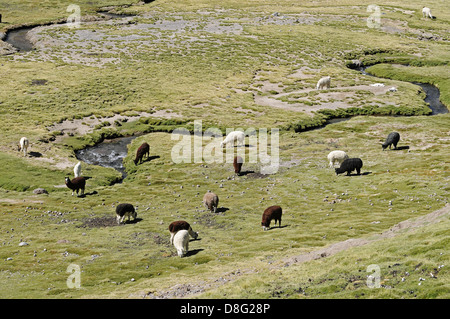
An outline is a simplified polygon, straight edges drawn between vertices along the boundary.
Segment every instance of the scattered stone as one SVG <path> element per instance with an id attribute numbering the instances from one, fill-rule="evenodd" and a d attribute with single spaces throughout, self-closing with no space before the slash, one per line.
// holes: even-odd
<path id="1" fill-rule="evenodd" d="M 42 188 L 36 188 L 38 189 L 34 189 L 33 192 L 35 194 L 48 194 L 48 191 L 46 189 Z"/>

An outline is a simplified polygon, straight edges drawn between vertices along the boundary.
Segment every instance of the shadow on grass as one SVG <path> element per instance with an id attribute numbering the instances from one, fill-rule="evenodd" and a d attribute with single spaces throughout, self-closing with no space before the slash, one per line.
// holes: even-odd
<path id="1" fill-rule="evenodd" d="M 156 155 L 152 155 L 154 156 L 150 156 L 144 159 L 141 159 L 143 160 L 139 163 L 137 164 L 142 164 L 148 162 L 149 162 L 155 159 L 160 158 L 160 156 Z"/>
<path id="2" fill-rule="evenodd" d="M 236 175 L 240 176 L 245 176 L 249 174 L 255 173 L 255 171 L 252 171 L 248 170 L 246 171 L 242 171 Z"/>
<path id="3" fill-rule="evenodd" d="M 288 225 L 285 225 L 281 226 L 271 226 L 268 230 L 276 229 L 281 228 L 285 228 L 290 226 Z"/>
<path id="4" fill-rule="evenodd" d="M 124 221 L 124 224 L 135 224 L 143 220 L 144 219 L 140 218 L 136 217 L 138 218 L 132 220 L 128 220 Z"/>
<path id="5" fill-rule="evenodd" d="M 400 146 L 391 150 L 395 151 L 402 150 L 406 150 L 410 148 L 409 146 Z"/>
<path id="6" fill-rule="evenodd" d="M 216 213 L 221 213 L 225 212 L 229 210 L 229 208 L 225 207 L 219 207 L 221 208 L 217 208 Z"/>
<path id="7" fill-rule="evenodd" d="M 196 249 L 192 250 L 189 250 L 186 255 L 186 257 L 193 256 L 200 252 L 204 250 L 205 249 Z"/>
<path id="8" fill-rule="evenodd" d="M 42 153 L 38 152 L 30 151 L 32 152 L 30 152 L 27 154 L 31 157 L 35 157 L 38 158 L 43 156 Z"/>
<path id="9" fill-rule="evenodd" d="M 365 172 L 358 174 L 359 173 L 355 173 L 345 174 L 341 176 L 365 176 L 373 173 L 371 172 Z M 338 174 L 337 176 L 339 176 Z"/>
<path id="10" fill-rule="evenodd" d="M 82 195 L 81 195 L 76 196 L 80 198 L 85 198 L 87 196 L 95 195 L 99 193 L 96 191 L 91 191 L 93 192 L 85 193 Z"/>

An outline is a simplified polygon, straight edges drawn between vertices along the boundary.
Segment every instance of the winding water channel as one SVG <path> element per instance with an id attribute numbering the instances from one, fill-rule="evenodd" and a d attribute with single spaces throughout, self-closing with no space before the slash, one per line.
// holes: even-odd
<path id="1" fill-rule="evenodd" d="M 432 111 L 431 115 L 444 114 L 449 112 L 448 108 L 440 101 L 440 92 L 438 88 L 432 84 L 415 82 L 409 82 L 421 87 L 426 94 L 424 101 L 429 104 L 429 107 Z M 366 69 L 369 67 L 361 67 L 357 68 L 362 74 L 370 76 L 375 78 L 377 77 L 367 72 Z"/>
<path id="2" fill-rule="evenodd" d="M 126 156 L 128 150 L 127 146 L 136 136 L 123 137 L 105 141 L 97 145 L 80 150 L 76 152 L 76 158 L 86 163 L 106 167 L 110 167 L 115 169 L 121 173 L 123 178 L 127 177 L 123 164 L 123 160 Z M 440 102 L 440 92 L 438 88 L 430 84 L 422 83 L 410 82 L 421 87 L 426 94 L 425 102 L 428 103 L 433 115 L 448 113 L 449 111 L 445 105 Z M 21 27 L 7 32 L 4 41 L 11 44 L 20 52 L 25 52 L 33 49 L 33 45 L 28 39 L 26 35 L 33 27 Z M 120 18 L 129 17 L 126 15 L 120 15 L 106 12 L 99 13 L 110 18 Z M 357 69 L 365 75 L 376 77 L 366 72 L 366 67 L 362 67 Z M 326 125 L 338 122 L 347 119 L 334 119 L 327 121 Z"/>
<path id="3" fill-rule="evenodd" d="M 432 111 L 431 115 L 444 114 L 449 112 L 448 108 L 440 101 L 440 93 L 439 89 L 435 86 L 430 84 L 425 83 L 421 83 L 413 82 L 412 83 L 422 87 L 422 88 L 426 94 L 424 101 L 429 104 L 429 106 Z"/>
<path id="4" fill-rule="evenodd" d="M 38 26 L 25 26 L 12 29 L 7 31 L 4 39 L 2 40 L 10 44 L 20 52 L 25 52 L 33 50 L 33 43 L 28 39 L 27 34 L 29 31 Z M 117 19 L 126 18 L 134 16 L 130 14 L 118 14 L 106 11 L 98 11 L 97 13 L 101 19 Z M 64 21 L 62 22 L 56 22 L 53 24 L 64 24 L 68 23 Z"/>
<path id="5" fill-rule="evenodd" d="M 111 167 L 121 172 L 123 178 L 127 177 L 123 163 L 123 158 L 125 158 L 127 154 L 127 146 L 136 136 L 130 137 L 123 137 L 103 142 L 95 146 L 89 147 L 76 152 L 76 157 L 81 160 L 89 164 L 93 164 L 107 167 Z M 440 92 L 438 88 L 430 84 L 422 83 L 413 83 L 423 88 L 426 94 L 425 102 L 429 103 L 429 106 L 432 111 L 432 115 L 443 114 L 449 112 L 446 106 L 440 102 L 439 98 L 440 96 Z M 327 121 L 326 125 L 336 123 L 344 120 L 348 120 L 349 118 L 344 119 L 338 118 Z M 372 76 L 363 70 L 365 74 Z"/>
<path id="6" fill-rule="evenodd" d="M 123 160 L 127 155 L 128 150 L 127 147 L 136 136 L 129 137 L 123 137 L 107 140 L 94 146 L 83 149 L 75 152 L 76 158 L 88 164 L 96 165 L 113 168 L 121 173 L 123 180 L 127 175 L 125 169 L 123 165 Z"/>
<path id="7" fill-rule="evenodd" d="M 15 29 L 14 29 L 7 32 L 4 41 L 10 44 L 14 47 L 20 52 L 24 52 L 29 51 L 33 49 L 33 45 L 28 39 L 26 35 L 33 27 L 23 27 Z"/>

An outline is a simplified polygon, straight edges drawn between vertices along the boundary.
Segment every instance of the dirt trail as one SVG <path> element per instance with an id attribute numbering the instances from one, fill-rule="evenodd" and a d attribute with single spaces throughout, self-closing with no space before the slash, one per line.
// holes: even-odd
<path id="1" fill-rule="evenodd" d="M 309 253 L 293 256 L 272 264 L 269 269 L 276 269 L 331 256 L 354 247 L 360 247 L 378 241 L 394 237 L 401 234 L 413 231 L 418 228 L 436 223 L 440 221 L 445 217 L 450 217 L 450 204 L 446 204 L 444 207 L 427 215 L 402 221 L 380 234 L 365 238 L 349 239 Z M 258 273 L 257 269 L 253 268 L 251 269 L 237 270 L 224 274 L 217 278 L 190 284 L 178 284 L 168 289 L 163 291 L 143 293 L 139 296 L 146 298 L 162 299 L 185 298 L 191 298 L 208 290 L 213 289 L 237 279 L 243 275 Z"/>
<path id="2" fill-rule="evenodd" d="M 331 256 L 342 251 L 355 247 L 363 246 L 370 243 L 388 238 L 392 238 L 401 233 L 412 231 L 417 228 L 436 223 L 441 220 L 442 217 L 446 215 L 450 215 L 450 204 L 448 204 L 442 208 L 427 215 L 416 218 L 403 221 L 395 225 L 388 230 L 378 235 L 373 236 L 369 238 L 363 238 L 351 239 L 333 244 L 325 248 L 308 253 L 288 258 L 282 263 L 286 266 L 309 261 L 325 257 Z"/>

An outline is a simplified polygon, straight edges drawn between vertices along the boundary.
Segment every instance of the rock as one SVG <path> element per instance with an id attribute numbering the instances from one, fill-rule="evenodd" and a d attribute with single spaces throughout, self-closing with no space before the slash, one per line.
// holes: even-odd
<path id="1" fill-rule="evenodd" d="M 19 246 L 25 246 L 30 245 L 26 242 L 21 242 L 20 241 Z"/>
<path id="2" fill-rule="evenodd" d="M 34 192 L 32 193 L 37 194 L 48 194 L 48 191 L 43 188 L 38 188 L 32 191 Z"/>

